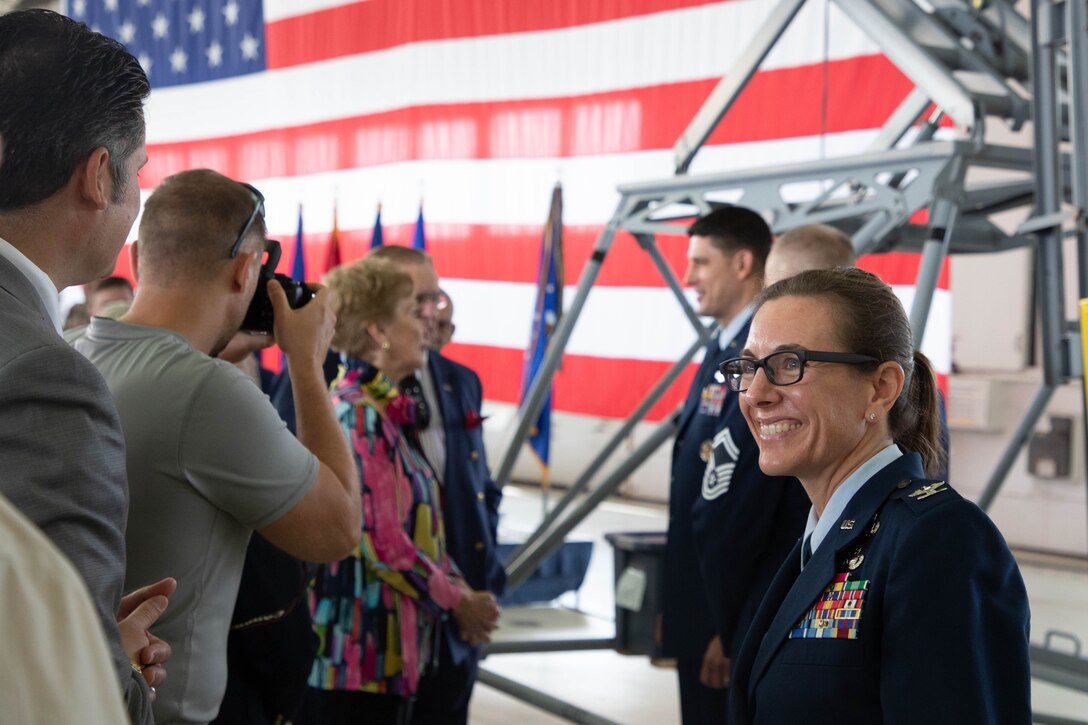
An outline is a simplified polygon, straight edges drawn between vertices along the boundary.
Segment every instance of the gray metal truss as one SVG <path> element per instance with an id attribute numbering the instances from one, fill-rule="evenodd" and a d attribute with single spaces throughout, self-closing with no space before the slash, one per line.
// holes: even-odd
<path id="1" fill-rule="evenodd" d="M 554 332 L 543 363 L 519 413 L 518 424 L 494 474 L 498 484 L 505 484 L 543 400 L 589 293 L 619 230 L 629 231 L 653 260 L 697 333 L 696 343 L 653 389 L 507 564 L 510 586 L 517 587 L 562 542 L 563 538 L 676 431 L 673 417 L 665 421 L 574 509 L 562 516 L 698 350 L 708 335 L 655 245 L 656 234 L 683 234 L 690 219 L 728 200 L 763 212 L 776 234 L 807 222 L 832 224 L 851 234 L 858 254 L 907 249 L 923 253 L 911 315 L 916 344 L 922 337 L 939 270 L 948 253 L 985 253 L 1032 245 L 1036 251 L 1044 381 L 979 501 L 988 507 L 1057 386 L 1082 377 L 1079 339 L 1064 311 L 1061 243 L 1064 224 L 1074 221 L 1081 297 L 1088 297 L 1088 170 L 1088 11 L 1082 1 L 1033 0 L 1030 22 L 1004 0 L 987 0 L 979 10 L 966 0 L 832 0 L 916 86 L 861 154 L 838 158 L 715 174 L 688 175 L 693 159 L 800 10 L 805 0 L 779 0 L 733 68 L 724 76 L 674 145 L 675 177 L 619 186 L 620 201 L 582 272 L 575 297 Z M 987 143 L 986 123 L 1003 122 L 1011 132 L 1021 132 L 1030 116 L 1035 122 L 1021 147 Z M 1010 232 L 993 223 L 995 213 L 1026 207 L 1033 211 L 1027 222 Z M 939 124 L 945 116 L 954 122 L 953 140 L 940 139 Z"/>

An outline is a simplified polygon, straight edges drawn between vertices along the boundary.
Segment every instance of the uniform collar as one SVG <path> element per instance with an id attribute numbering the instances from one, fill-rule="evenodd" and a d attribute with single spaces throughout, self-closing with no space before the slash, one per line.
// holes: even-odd
<path id="1" fill-rule="evenodd" d="M 805 531 L 805 538 L 810 537 L 811 552 L 815 552 L 848 505 L 864 484 L 878 472 L 903 455 L 896 444 L 892 443 L 871 457 L 860 466 L 835 490 L 824 509 L 823 515 L 817 518 L 814 506 L 810 510 Z"/>
<path id="2" fill-rule="evenodd" d="M 752 316 L 754 308 L 752 304 L 750 303 L 724 326 L 719 326 L 717 329 L 718 350 L 724 350 L 730 342 L 734 340 L 742 328 L 748 323 Z"/>

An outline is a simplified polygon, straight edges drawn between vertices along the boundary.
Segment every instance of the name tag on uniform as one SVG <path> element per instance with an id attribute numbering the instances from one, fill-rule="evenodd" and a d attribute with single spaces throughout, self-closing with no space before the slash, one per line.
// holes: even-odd
<path id="1" fill-rule="evenodd" d="M 698 414 L 713 417 L 719 417 L 726 395 L 727 386 L 719 384 L 714 383 L 707 385 L 702 391 Z"/>
<path id="2" fill-rule="evenodd" d="M 857 639 L 869 580 L 851 579 L 848 572 L 838 574 L 817 599 L 813 606 L 789 632 L 788 639 Z"/>

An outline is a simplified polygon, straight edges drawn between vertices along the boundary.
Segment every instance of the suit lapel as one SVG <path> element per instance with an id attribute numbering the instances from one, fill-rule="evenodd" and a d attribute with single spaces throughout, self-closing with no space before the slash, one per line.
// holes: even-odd
<path id="1" fill-rule="evenodd" d="M 791 628 L 812 605 L 837 572 L 840 554 L 865 532 L 866 526 L 901 480 L 923 477 L 919 458 L 916 454 L 906 454 L 882 469 L 859 490 L 843 512 L 843 519 L 852 519 L 860 523 L 847 531 L 835 525 L 813 555 L 808 564 L 796 579 L 783 600 L 767 630 L 753 665 L 749 688 L 750 695 L 777 651 L 785 641 Z M 799 558 L 794 560 L 799 568 Z"/>
<path id="2" fill-rule="evenodd" d="M 47 322 L 52 330 L 54 324 L 35 287 L 14 265 L 5 258 L 0 255 L 0 287 L 25 306 L 29 307 Z"/>

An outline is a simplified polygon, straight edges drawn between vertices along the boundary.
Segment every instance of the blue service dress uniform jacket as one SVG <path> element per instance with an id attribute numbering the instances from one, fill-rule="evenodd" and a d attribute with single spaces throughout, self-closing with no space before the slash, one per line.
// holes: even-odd
<path id="1" fill-rule="evenodd" d="M 800 543 L 783 564 L 758 611 L 734 666 L 729 718 L 732 725 L 803 723 L 810 725 L 918 725 L 1027 724 L 1031 722 L 1028 641 L 1029 611 L 1024 583 L 1005 541 L 985 513 L 941 481 L 925 480 L 919 455 L 905 454 L 865 482 L 802 571 L 800 567 Z"/>
<path id="2" fill-rule="evenodd" d="M 669 524 L 662 581 L 663 644 L 666 655 L 682 658 L 702 657 L 713 637 L 720 636 L 726 657 L 736 653 L 752 615 L 776 571 L 804 529 L 809 502 L 795 478 L 765 476 L 758 467 L 758 449 L 739 407 L 739 395 L 730 390 L 716 369 L 719 362 L 739 355 L 745 344 L 749 327 L 747 323 L 723 349 L 712 339 L 679 417 L 679 426 L 673 450 L 669 505 Z"/>

